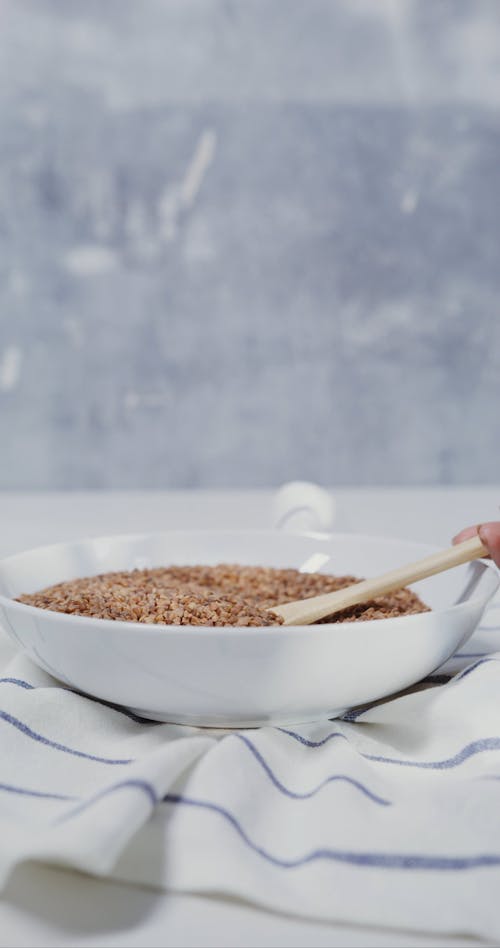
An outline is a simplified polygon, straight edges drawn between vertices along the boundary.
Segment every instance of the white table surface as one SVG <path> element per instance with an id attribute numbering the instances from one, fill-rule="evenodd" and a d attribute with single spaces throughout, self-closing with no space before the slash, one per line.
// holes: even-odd
<path id="1" fill-rule="evenodd" d="M 187 946 L 330 946 L 437 946 L 460 946 L 486 944 L 466 937 L 440 938 L 425 932 L 425 906 L 422 907 L 422 934 L 310 922 L 269 913 L 237 901 L 160 892 L 91 878 L 71 871 L 34 865 L 20 867 L 12 876 L 0 902 L 0 946 L 34 946 Z M 271 523 L 273 491 L 221 491 L 0 493 L 0 556 L 38 545 L 83 536 L 185 527 L 267 528 Z M 499 518 L 500 486 L 437 489 L 340 489 L 333 492 L 337 501 L 336 530 L 381 534 L 445 545 L 463 525 Z M 4 663 L 14 651 L 7 639 L 0 632 L 0 663 Z"/>

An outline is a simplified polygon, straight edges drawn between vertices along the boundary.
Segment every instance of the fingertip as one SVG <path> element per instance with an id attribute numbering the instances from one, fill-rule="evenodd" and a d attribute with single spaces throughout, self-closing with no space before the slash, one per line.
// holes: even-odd
<path id="1" fill-rule="evenodd" d="M 478 527 L 475 525 L 463 529 L 457 535 L 453 537 L 452 542 L 454 544 L 460 543 L 477 535 L 478 531 Z"/>
<path id="2" fill-rule="evenodd" d="M 488 550 L 491 557 L 497 566 L 500 568 L 500 522 L 489 522 L 480 526 L 478 530 L 480 538 Z"/>

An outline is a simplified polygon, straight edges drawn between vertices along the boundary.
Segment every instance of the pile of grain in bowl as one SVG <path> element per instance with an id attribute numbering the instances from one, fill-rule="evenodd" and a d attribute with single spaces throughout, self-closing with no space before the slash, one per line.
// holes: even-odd
<path id="1" fill-rule="evenodd" d="M 108 573 L 61 583 L 35 593 L 19 596 L 18 601 L 42 609 L 97 618 L 155 624 L 202 626 L 269 626 L 282 624 L 282 617 L 268 611 L 271 606 L 338 590 L 357 581 L 354 576 L 335 576 L 317 573 L 307 574 L 296 570 L 222 564 L 215 566 L 175 566 Z M 395 617 L 428 611 L 428 607 L 410 589 L 403 589 L 327 617 L 320 622 L 344 622 Z"/>

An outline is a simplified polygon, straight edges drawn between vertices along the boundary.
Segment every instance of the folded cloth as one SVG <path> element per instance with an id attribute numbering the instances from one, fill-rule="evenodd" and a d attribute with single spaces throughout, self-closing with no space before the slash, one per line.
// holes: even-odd
<path id="1" fill-rule="evenodd" d="M 205 730 L 150 722 L 68 690 L 21 655 L 15 658 L 0 677 L 0 877 L 3 882 L 16 863 L 33 858 L 155 887 L 233 895 L 279 911 L 323 919 L 446 933 L 463 932 L 498 940 L 500 933 L 500 603 L 495 603 L 471 641 L 444 667 L 415 690 L 336 720 L 292 727 L 269 727 L 239 731 Z"/>

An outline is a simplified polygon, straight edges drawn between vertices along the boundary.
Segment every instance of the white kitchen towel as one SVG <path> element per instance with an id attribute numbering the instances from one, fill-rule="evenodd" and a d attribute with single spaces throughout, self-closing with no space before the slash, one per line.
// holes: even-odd
<path id="1" fill-rule="evenodd" d="M 22 860 L 39 859 L 156 887 L 236 896 L 280 911 L 312 917 L 384 926 L 500 938 L 500 604 L 495 602 L 470 643 L 420 689 L 337 720 L 293 727 L 270 727 L 239 731 L 205 730 L 147 722 L 66 689 L 20 655 L 0 675 L 0 868 L 2 880 Z"/>

